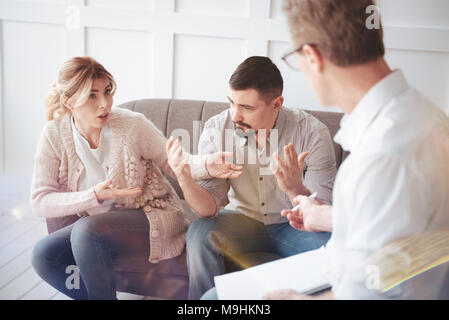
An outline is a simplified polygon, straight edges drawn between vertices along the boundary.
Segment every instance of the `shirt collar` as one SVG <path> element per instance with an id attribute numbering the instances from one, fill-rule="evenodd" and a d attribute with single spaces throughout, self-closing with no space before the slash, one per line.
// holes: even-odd
<path id="1" fill-rule="evenodd" d="M 354 109 L 351 114 L 345 114 L 340 123 L 340 129 L 336 134 L 334 138 L 335 142 L 340 144 L 345 151 L 350 151 L 361 141 L 363 133 L 367 130 L 369 126 L 383 108 L 395 97 L 399 95 L 409 87 L 403 73 L 399 70 L 395 70 L 390 74 L 372 87 L 359 102 Z"/>
<path id="2" fill-rule="evenodd" d="M 73 134 L 74 136 L 75 134 L 77 138 L 82 141 L 83 144 L 89 147 L 89 149 L 91 149 L 89 143 L 86 138 L 84 138 L 78 130 L 75 125 L 73 116 L 71 116 L 70 119 L 71 126 Z M 100 142 L 104 141 L 104 138 L 105 134 L 109 127 L 109 123 L 107 123 L 102 129 L 100 132 Z M 97 149 L 93 149 L 91 150 L 95 150 Z"/>

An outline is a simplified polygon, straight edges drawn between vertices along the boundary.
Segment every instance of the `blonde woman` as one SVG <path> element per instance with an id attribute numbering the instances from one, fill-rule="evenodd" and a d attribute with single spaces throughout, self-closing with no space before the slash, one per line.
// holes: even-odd
<path id="1" fill-rule="evenodd" d="M 35 245 L 32 256 L 32 264 L 37 273 L 47 282 L 61 292 L 74 299 L 116 299 L 116 292 L 113 269 L 113 258 L 121 254 L 147 254 L 151 264 L 180 255 L 185 245 L 184 237 L 187 226 L 179 199 L 162 172 L 175 176 L 168 163 L 165 146 L 168 141 L 155 126 L 141 114 L 118 108 L 111 110 L 116 84 L 111 74 L 100 64 L 90 57 L 76 57 L 65 62 L 59 72 L 58 78 L 46 100 L 48 121 L 41 135 L 36 152 L 31 194 L 32 205 L 38 216 L 49 218 L 82 217 L 71 224 L 50 234 Z M 207 159 L 207 165 L 191 167 L 192 176 L 197 179 L 210 177 L 229 178 L 238 177 L 241 173 L 236 166 L 216 163 L 210 159 L 224 156 L 215 154 Z M 67 270 L 76 266 L 81 276 L 79 289 L 66 288 Z"/>

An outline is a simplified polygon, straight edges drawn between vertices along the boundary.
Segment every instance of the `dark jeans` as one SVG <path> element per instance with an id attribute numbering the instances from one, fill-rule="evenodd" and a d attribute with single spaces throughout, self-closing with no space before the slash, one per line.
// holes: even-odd
<path id="1" fill-rule="evenodd" d="M 237 263 L 241 261 L 235 261 L 236 257 L 242 257 L 245 253 L 262 252 L 268 252 L 276 254 L 282 257 L 286 257 L 318 248 L 327 243 L 331 234 L 327 232 L 307 232 L 299 231 L 291 227 L 288 222 L 279 224 L 267 225 L 238 213 L 223 212 L 212 218 L 201 218 L 194 221 L 190 226 L 186 235 L 187 247 L 187 261 L 189 273 L 189 299 L 198 299 L 208 290 L 214 286 L 214 276 L 225 274 L 225 259 L 230 259 Z M 239 263 L 244 267 L 244 263 Z"/>
<path id="2" fill-rule="evenodd" d="M 59 291 L 74 299 L 95 299 L 99 300 L 116 299 L 116 289 L 113 265 L 114 257 L 121 254 L 136 254 L 149 256 L 149 223 L 143 211 L 139 210 L 113 210 L 99 215 L 83 217 L 72 224 L 53 233 L 42 239 L 34 246 L 32 254 L 32 265 L 40 277 Z M 78 282 L 80 288 L 73 288 Z M 78 273 L 80 278 L 76 279 Z"/>

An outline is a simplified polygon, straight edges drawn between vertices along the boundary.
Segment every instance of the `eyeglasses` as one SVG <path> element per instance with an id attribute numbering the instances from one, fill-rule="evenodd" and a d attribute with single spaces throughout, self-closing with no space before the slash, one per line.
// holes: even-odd
<path id="1" fill-rule="evenodd" d="M 304 46 L 307 45 L 316 47 L 317 45 L 318 44 L 309 43 L 305 43 L 296 49 L 287 51 L 282 57 L 282 60 L 286 63 L 288 67 L 295 71 L 299 71 L 298 62 L 295 57 L 294 53 L 302 51 Z"/>

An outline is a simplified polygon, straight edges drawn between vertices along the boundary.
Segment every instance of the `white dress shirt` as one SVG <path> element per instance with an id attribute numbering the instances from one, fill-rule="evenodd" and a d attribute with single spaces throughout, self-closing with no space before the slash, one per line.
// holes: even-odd
<path id="1" fill-rule="evenodd" d="M 417 298 L 437 298 L 441 296 L 444 275 L 448 272 L 447 264 L 426 272 L 406 282 L 382 295 L 368 285 L 369 270 L 359 264 L 369 255 L 393 241 L 409 235 L 445 229 L 449 228 L 449 120 L 443 112 L 408 85 L 401 71 L 395 71 L 379 82 L 363 97 L 351 114 L 344 116 L 341 122 L 341 128 L 334 138 L 350 154 L 339 168 L 333 191 L 333 234 L 326 248 L 329 258 L 328 272 L 336 299 L 357 299 L 388 298 L 402 299 Z"/>
<path id="2" fill-rule="evenodd" d="M 71 124 L 76 153 L 82 162 L 85 168 L 79 179 L 79 191 L 86 190 L 96 185 L 109 179 L 106 166 L 107 157 L 111 150 L 110 145 L 109 127 L 107 125 L 101 130 L 100 141 L 96 149 L 91 149 L 88 142 L 79 132 L 75 126 L 73 118 L 72 119 Z M 110 210 L 114 202 L 113 200 L 105 200 L 97 207 L 86 210 L 89 215 L 104 213 Z"/>

